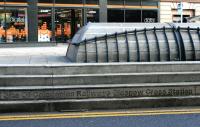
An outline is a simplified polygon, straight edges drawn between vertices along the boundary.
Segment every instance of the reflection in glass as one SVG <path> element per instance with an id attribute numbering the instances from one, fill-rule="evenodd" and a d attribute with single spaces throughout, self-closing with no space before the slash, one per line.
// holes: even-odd
<path id="1" fill-rule="evenodd" d="M 7 43 L 14 42 L 18 42 L 18 41 L 22 42 L 27 40 L 27 27 L 26 22 L 27 24 L 26 17 L 27 17 L 26 14 L 26 9 L 24 8 L 6 8 L 6 41 Z"/>
<path id="2" fill-rule="evenodd" d="M 153 23 L 158 22 L 158 11 L 156 10 L 143 10 L 142 13 L 142 22 L 149 23 Z"/>
<path id="3" fill-rule="evenodd" d="M 142 5 L 145 6 L 158 6 L 158 0 L 142 0 Z"/>
<path id="4" fill-rule="evenodd" d="M 124 4 L 124 0 L 109 0 L 107 1 L 108 5 L 123 5 Z"/>
<path id="5" fill-rule="evenodd" d="M 55 2 L 59 4 L 59 3 L 62 4 L 82 4 L 84 2 L 81 0 L 55 0 Z"/>
<path id="6" fill-rule="evenodd" d="M 125 5 L 132 6 L 140 6 L 141 4 L 141 0 L 125 0 Z"/>
<path id="7" fill-rule="evenodd" d="M 78 30 L 82 25 L 82 10 L 80 9 L 56 9 L 56 13 L 55 18 L 56 16 L 55 25 L 56 23 L 55 33 L 56 41 L 61 42 L 66 42 L 73 37 L 73 36 Z"/>
<path id="8" fill-rule="evenodd" d="M 125 21 L 128 22 L 141 22 L 141 10 L 126 10 L 125 17 Z"/>
<path id="9" fill-rule="evenodd" d="M 4 8 L 0 8 L 0 43 L 5 42 L 5 17 Z"/>
<path id="10" fill-rule="evenodd" d="M 97 9 L 87 9 L 87 22 L 99 22 L 99 10 Z"/>
<path id="11" fill-rule="evenodd" d="M 7 2 L 12 2 L 23 3 L 28 1 L 26 0 L 4 0 Z"/>
<path id="12" fill-rule="evenodd" d="M 86 4 L 94 4 L 98 5 L 99 4 L 99 0 L 86 0 Z"/>
<path id="13" fill-rule="evenodd" d="M 52 0 L 38 0 L 38 3 L 52 3 L 54 1 Z"/>
<path id="14" fill-rule="evenodd" d="M 108 22 L 124 22 L 124 10 L 120 10 L 110 9 L 108 11 Z"/>
<path id="15" fill-rule="evenodd" d="M 51 32 L 52 34 L 51 30 L 52 24 L 51 18 L 52 12 L 51 14 L 51 9 L 47 9 L 46 8 L 42 9 L 39 9 L 38 12 L 38 41 L 41 42 L 50 42 L 52 37 L 51 34 L 52 36 Z"/>

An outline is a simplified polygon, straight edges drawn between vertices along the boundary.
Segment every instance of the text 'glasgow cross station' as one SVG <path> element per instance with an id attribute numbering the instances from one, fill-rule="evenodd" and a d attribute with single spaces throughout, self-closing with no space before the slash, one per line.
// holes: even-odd
<path id="1" fill-rule="evenodd" d="M 0 0 L 0 43 L 8 43 L 31 42 L 68 42 L 78 30 L 89 22 L 145 22 L 149 23 L 162 22 L 160 23 L 169 22 L 180 22 L 180 16 L 177 11 L 177 7 L 179 2 L 178 0 Z M 186 18 L 192 17 L 200 15 L 200 0 L 183 0 L 183 17 Z"/>
<path id="2" fill-rule="evenodd" d="M 11 46 L 28 45 L 31 47 L 21 48 L 11 48 L 11 50 L 20 50 L 25 51 L 23 56 L 16 56 L 20 54 L 0 56 L 0 98 L 0 112 L 39 112 L 72 111 L 105 110 L 111 109 L 148 108 L 183 106 L 200 106 L 200 27 L 198 20 L 200 13 L 200 4 L 199 0 L 183 0 L 183 14 L 181 17 L 177 10 L 180 4 L 178 0 L 0 0 L 0 46 Z M 55 55 L 54 50 L 50 50 L 51 56 L 46 52 L 47 48 L 39 47 L 46 55 L 41 54 L 34 56 L 33 53 L 38 52 L 30 45 L 41 45 L 39 44 L 55 45 L 56 48 L 64 45 L 65 51 L 62 55 Z M 62 44 L 56 45 L 55 42 L 70 42 L 69 44 Z M 186 23 L 179 23 L 183 18 Z M 30 55 L 24 49 L 30 50 Z M 19 63 L 14 65 L 13 60 Z M 12 60 L 5 64 L 8 59 Z M 7 47 L 6 52 L 10 53 Z"/>

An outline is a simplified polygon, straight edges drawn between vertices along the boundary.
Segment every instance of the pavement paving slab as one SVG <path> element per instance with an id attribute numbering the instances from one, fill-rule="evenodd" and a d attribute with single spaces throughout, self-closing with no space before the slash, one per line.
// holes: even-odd
<path id="1" fill-rule="evenodd" d="M 2 64 L 6 65 L 4 64 L 64 64 L 68 63 L 68 62 L 65 56 L 67 51 L 68 45 L 69 44 L 59 44 L 55 46 L 43 47 L 19 47 L 5 48 L 1 48 L 0 53 L 0 65 Z"/>

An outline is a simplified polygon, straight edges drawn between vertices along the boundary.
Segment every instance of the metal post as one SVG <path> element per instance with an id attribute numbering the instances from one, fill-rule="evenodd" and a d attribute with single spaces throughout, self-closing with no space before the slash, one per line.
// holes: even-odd
<path id="1" fill-rule="evenodd" d="M 97 41 L 97 37 L 95 37 L 95 42 L 96 54 L 96 61 L 98 64 L 98 48 Z"/>
<path id="2" fill-rule="evenodd" d="M 117 55 L 117 62 L 121 61 L 119 59 L 119 52 L 118 39 L 118 33 L 116 31 L 115 36 L 116 43 Z"/>
<path id="3" fill-rule="evenodd" d="M 83 62 L 87 63 L 88 62 L 87 55 L 87 40 L 85 38 L 84 42 L 85 48 L 85 61 Z"/>
<path id="4" fill-rule="evenodd" d="M 180 0 L 181 8 L 181 23 L 183 23 L 183 9 L 182 0 Z"/>

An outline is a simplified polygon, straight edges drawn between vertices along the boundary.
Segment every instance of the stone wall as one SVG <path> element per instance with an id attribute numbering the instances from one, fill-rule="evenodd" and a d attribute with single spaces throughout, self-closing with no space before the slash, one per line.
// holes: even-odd
<path id="1" fill-rule="evenodd" d="M 168 22 L 173 22 L 173 15 L 178 15 L 177 8 L 177 6 L 179 2 L 171 2 L 161 1 L 160 4 L 160 21 L 161 23 Z M 183 2 L 183 6 L 184 12 L 183 14 L 186 15 L 195 16 L 199 16 L 200 14 L 200 1 L 199 3 L 195 3 Z"/>

